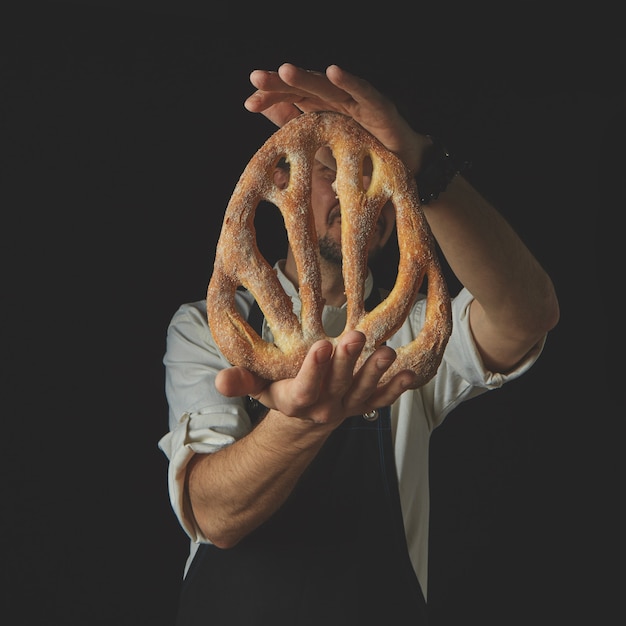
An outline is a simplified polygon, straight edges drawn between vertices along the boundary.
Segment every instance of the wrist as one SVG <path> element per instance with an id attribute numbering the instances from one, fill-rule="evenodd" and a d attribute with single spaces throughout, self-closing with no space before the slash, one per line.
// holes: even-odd
<path id="1" fill-rule="evenodd" d="M 336 424 L 318 423 L 310 419 L 286 416 L 278 410 L 274 410 L 262 404 L 261 402 L 250 396 L 246 396 L 245 403 L 247 412 L 253 425 L 258 425 L 267 415 L 271 413 L 272 419 L 278 422 L 288 431 L 296 435 L 300 439 L 304 434 L 312 433 L 313 438 L 321 437 L 325 439 L 328 435 L 336 426 Z"/>
<path id="2" fill-rule="evenodd" d="M 310 453 L 315 454 L 328 438 L 334 429 L 330 424 L 318 424 L 308 419 L 287 416 L 278 410 L 270 409 L 265 417 L 258 425 L 257 430 L 261 430 L 264 434 L 265 445 L 275 451 L 280 450 L 281 454 L 289 456 L 293 455 L 297 456 Z"/>

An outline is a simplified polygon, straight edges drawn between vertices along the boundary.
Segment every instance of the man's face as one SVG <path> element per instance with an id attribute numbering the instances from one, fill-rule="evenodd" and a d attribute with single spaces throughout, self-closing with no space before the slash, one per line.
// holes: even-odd
<path id="1" fill-rule="evenodd" d="M 321 257 L 326 260 L 340 265 L 342 256 L 341 247 L 341 208 L 336 193 L 334 184 L 336 175 L 334 159 L 327 149 L 321 149 L 318 153 L 313 166 L 311 200 L 316 230 L 318 237 Z M 376 227 L 369 242 L 369 258 L 371 259 L 382 250 L 390 235 L 395 221 L 395 210 L 390 202 L 383 207 Z M 369 184 L 371 170 L 365 169 L 364 182 L 365 189 Z"/>

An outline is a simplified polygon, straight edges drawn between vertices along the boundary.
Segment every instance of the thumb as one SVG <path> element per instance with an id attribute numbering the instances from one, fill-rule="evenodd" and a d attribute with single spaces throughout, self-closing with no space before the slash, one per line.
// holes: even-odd
<path id="1" fill-rule="evenodd" d="M 256 375 L 243 367 L 236 366 L 219 371 L 215 380 L 215 385 L 218 392 L 227 397 L 232 397 L 249 395 L 254 396 L 258 395 L 270 382 Z"/>

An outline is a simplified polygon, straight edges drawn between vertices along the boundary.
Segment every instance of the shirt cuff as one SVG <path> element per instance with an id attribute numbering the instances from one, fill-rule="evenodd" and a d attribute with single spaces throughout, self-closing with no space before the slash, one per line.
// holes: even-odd
<path id="1" fill-rule="evenodd" d="M 197 543 L 209 543 L 208 539 L 204 536 L 195 520 L 185 487 L 187 467 L 192 457 L 197 453 L 210 454 L 230 445 L 250 431 L 249 420 L 233 419 L 235 410 L 241 417 L 242 411 L 231 405 L 213 407 L 209 410 L 188 413 L 184 413 L 174 429 L 161 438 L 158 445 L 169 460 L 168 473 L 168 487 L 171 505 L 182 527 L 191 540 Z M 246 421 L 248 426 L 243 425 Z"/>
<path id="2" fill-rule="evenodd" d="M 492 372 L 486 368 L 473 340 L 469 341 L 450 341 L 445 357 L 452 367 L 464 377 L 472 385 L 492 390 L 502 387 L 505 383 L 518 378 L 532 367 L 539 357 L 545 345 L 547 334 L 538 341 L 517 365 L 506 373 Z M 471 338 L 472 334 L 469 324 L 469 307 L 474 298 L 472 294 L 464 287 L 453 301 L 455 325 L 452 332 L 463 337 Z"/>

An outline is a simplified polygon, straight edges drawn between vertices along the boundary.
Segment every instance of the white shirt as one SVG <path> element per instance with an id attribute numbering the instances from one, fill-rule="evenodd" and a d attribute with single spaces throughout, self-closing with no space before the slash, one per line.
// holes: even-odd
<path id="1" fill-rule="evenodd" d="M 196 523 L 184 490 L 186 467 L 193 454 L 215 452 L 249 433 L 252 427 L 241 398 L 227 398 L 218 393 L 213 382 L 217 372 L 230 366 L 213 341 L 207 322 L 206 301 L 183 304 L 173 317 L 169 326 L 164 364 L 166 368 L 166 394 L 169 405 L 169 432 L 160 439 L 159 446 L 169 459 L 168 485 L 171 504 L 182 527 L 190 538 L 190 552 L 185 569 L 186 573 L 199 543 L 210 543 Z M 432 432 L 457 405 L 488 390 L 498 388 L 527 371 L 538 358 L 545 344 L 545 336 L 516 368 L 505 375 L 487 371 L 474 344 L 468 321 L 469 305 L 473 298 L 465 288 L 452 301 L 453 329 L 437 373 L 430 381 L 419 389 L 406 391 L 391 407 L 392 429 L 401 503 L 409 554 L 425 597 L 427 589 L 429 503 L 429 440 Z M 406 345 L 418 335 L 425 318 L 425 298 L 421 293 L 402 327 L 386 344 L 394 348 Z M 330 336 L 339 336 L 345 325 L 346 311 L 344 307 L 325 306 L 322 319 L 325 331 Z M 300 302 L 296 288 L 281 271 L 279 262 L 276 267 L 281 284 L 292 300 L 296 314 L 300 312 Z M 235 296 L 242 315 L 246 317 L 252 303 L 252 295 L 238 291 Z M 365 298 L 371 293 L 373 281 L 370 273 L 365 285 Z M 271 333 L 264 323 L 263 339 L 271 341 Z"/>

